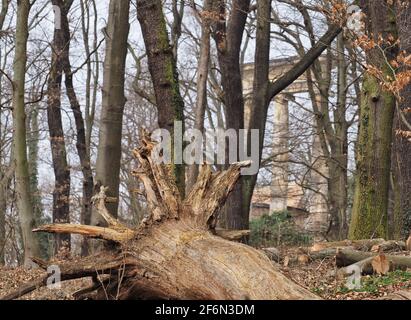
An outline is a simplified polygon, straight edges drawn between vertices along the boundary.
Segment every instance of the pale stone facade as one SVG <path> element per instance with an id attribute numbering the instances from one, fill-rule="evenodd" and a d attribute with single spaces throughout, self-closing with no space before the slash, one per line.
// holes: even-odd
<path id="1" fill-rule="evenodd" d="M 321 146 L 318 137 L 313 138 L 311 157 L 315 159 L 313 169 L 310 173 L 311 184 L 315 186 L 318 192 L 307 192 L 294 183 L 289 183 L 289 173 L 288 164 L 289 154 L 288 150 L 289 128 L 289 121 L 288 98 L 294 94 L 308 91 L 305 74 L 292 84 L 275 99 L 274 121 L 273 154 L 275 165 L 272 169 L 273 174 L 270 187 L 256 188 L 253 198 L 250 218 L 254 218 L 263 214 L 287 210 L 291 212 L 295 221 L 303 230 L 314 233 L 326 231 L 328 224 L 327 193 L 327 184 L 328 168 L 322 156 Z M 243 69 L 243 88 L 245 99 L 245 127 L 249 129 L 249 118 L 253 86 L 254 64 L 244 64 Z M 299 58 L 274 59 L 270 64 L 270 79 L 275 80 L 288 71 Z"/>

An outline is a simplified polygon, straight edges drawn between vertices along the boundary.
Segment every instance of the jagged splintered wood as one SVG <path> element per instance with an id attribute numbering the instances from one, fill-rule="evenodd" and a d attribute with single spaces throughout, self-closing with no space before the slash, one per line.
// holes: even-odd
<path id="1" fill-rule="evenodd" d="M 136 229 L 130 229 L 111 216 L 105 206 L 106 199 L 104 187 L 93 199 L 94 206 L 108 224 L 108 228 L 80 225 L 47 225 L 34 230 L 57 233 L 74 233 L 110 241 L 115 244 L 112 250 L 101 252 L 97 255 L 72 261 L 64 262 L 60 265 L 62 280 L 86 277 L 93 277 L 95 283 L 90 287 L 81 290 L 74 296 L 78 299 L 90 298 L 99 299 L 304 299 L 317 299 L 318 297 L 285 277 L 267 257 L 264 253 L 241 243 L 230 241 L 219 236 L 231 239 L 238 239 L 248 234 L 249 230 L 231 231 L 215 229 L 220 209 L 240 177 L 240 169 L 251 164 L 246 162 L 232 164 L 228 170 L 214 173 L 209 165 L 202 166 L 196 183 L 187 197 L 182 199 L 175 183 L 169 166 L 157 163 L 153 160 L 152 151 L 155 144 L 145 132 L 142 136 L 140 147 L 133 152 L 140 165 L 133 173 L 144 183 L 149 213 Z M 46 277 L 26 286 L 4 298 L 10 299 L 15 298 L 46 284 Z"/>

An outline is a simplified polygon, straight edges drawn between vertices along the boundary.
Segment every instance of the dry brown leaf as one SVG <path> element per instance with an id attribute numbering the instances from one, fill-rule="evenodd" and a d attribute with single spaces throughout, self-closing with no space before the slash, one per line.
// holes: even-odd
<path id="1" fill-rule="evenodd" d="M 380 245 L 376 245 L 372 246 L 372 247 L 370 251 L 372 252 L 376 252 L 376 253 L 380 251 Z"/>
<path id="2" fill-rule="evenodd" d="M 325 245 L 322 243 L 316 243 L 311 247 L 311 251 L 313 252 L 320 251 L 324 249 L 326 249 L 326 245 Z"/>
<path id="3" fill-rule="evenodd" d="M 298 257 L 298 263 L 304 265 L 308 264 L 310 259 L 309 260 L 309 256 L 305 255 L 301 255 L 299 256 Z"/>
<path id="4" fill-rule="evenodd" d="M 390 263 L 388 259 L 386 257 L 384 253 L 380 252 L 378 256 L 374 257 L 374 258 L 371 263 L 373 268 L 374 272 L 380 275 L 385 275 L 389 272 L 390 268 Z"/>

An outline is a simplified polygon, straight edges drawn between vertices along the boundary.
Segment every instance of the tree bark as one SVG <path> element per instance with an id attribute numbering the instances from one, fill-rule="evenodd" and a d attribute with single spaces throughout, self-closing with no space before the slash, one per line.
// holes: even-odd
<path id="1" fill-rule="evenodd" d="M 359 250 L 369 250 L 374 246 L 379 245 L 385 242 L 385 240 L 383 239 L 362 239 L 360 240 L 346 240 L 331 242 L 322 242 L 316 243 L 311 247 L 310 251 L 313 252 L 320 251 L 329 248 L 348 247 L 352 247 Z"/>
<path id="2" fill-rule="evenodd" d="M 30 180 L 30 189 L 32 193 L 33 205 L 32 211 L 36 221 L 36 225 L 40 225 L 45 223 L 43 212 L 43 207 L 41 199 L 41 193 L 38 184 L 38 171 L 39 149 L 40 133 L 38 120 L 39 114 L 39 104 L 34 104 L 29 112 L 27 119 L 27 124 L 28 132 L 27 136 L 28 154 L 28 161 Z M 50 243 L 48 234 L 38 235 L 39 246 L 40 245 L 41 254 L 40 258 L 47 259 L 50 255 Z M 31 97 L 33 100 L 37 98 Z M 34 97 L 34 94 L 30 95 Z"/>
<path id="3" fill-rule="evenodd" d="M 16 178 L 17 208 L 20 220 L 24 249 L 24 264 L 27 266 L 31 265 L 30 257 L 35 256 L 39 256 L 40 250 L 38 240 L 31 231 L 35 225 L 35 218 L 32 209 L 32 194 L 30 188 L 29 171 L 27 157 L 26 130 L 25 97 L 25 80 L 27 57 L 28 23 L 28 18 L 31 7 L 29 0 L 20 0 L 17 7 L 15 46 L 15 54 L 13 66 L 13 71 L 14 75 L 13 82 L 13 99 L 12 103 L 13 107 L 14 137 L 13 135 L 14 150 L 14 154 L 16 165 L 16 170 L 15 174 Z"/>
<path id="4" fill-rule="evenodd" d="M 166 129 L 171 135 L 171 144 L 170 148 L 172 156 L 172 162 L 174 179 L 176 179 L 178 188 L 181 195 L 185 194 L 185 168 L 181 161 L 175 161 L 182 158 L 182 150 L 178 150 L 179 146 L 175 149 L 174 136 L 181 141 L 184 130 L 184 102 L 180 94 L 179 83 L 176 62 L 169 40 L 165 18 L 163 13 L 161 0 L 137 0 L 137 15 L 142 31 L 148 59 L 148 65 L 154 89 L 158 114 L 158 122 L 160 129 Z M 174 128 L 175 121 L 179 121 L 182 125 L 180 133 Z"/>
<path id="5" fill-rule="evenodd" d="M 257 2 L 257 26 L 256 41 L 257 45 L 255 51 L 255 61 L 253 87 L 252 106 L 252 111 L 250 112 L 249 129 L 259 129 L 259 158 L 261 162 L 267 118 L 267 111 L 270 101 L 269 96 L 269 71 L 270 49 L 270 35 L 271 25 L 270 21 L 271 13 L 271 0 L 262 0 Z M 249 214 L 253 192 L 257 179 L 257 174 L 243 177 L 243 206 L 242 211 L 245 216 L 245 219 L 249 220 Z M 249 130 L 247 141 L 247 154 L 251 156 L 251 133 Z"/>
<path id="6" fill-rule="evenodd" d="M 55 179 L 55 183 L 53 193 L 53 211 L 52 215 L 54 223 L 70 223 L 70 170 L 67 160 L 67 154 L 62 119 L 61 90 L 63 71 L 63 65 L 66 59 L 67 51 L 65 48 L 69 40 L 61 29 L 55 28 L 52 49 L 51 67 L 48 85 L 47 115 L 52 155 L 52 160 Z M 59 234 L 55 236 L 54 252 L 57 253 L 64 247 L 70 249 L 71 245 L 71 240 L 70 235 Z M 60 8 L 63 18 L 66 14 L 67 8 L 63 5 L 62 0 L 53 0 L 52 3 Z M 67 18 L 61 20 L 62 25 L 68 24 Z"/>
<path id="7" fill-rule="evenodd" d="M 200 46 L 200 54 L 197 72 L 197 95 L 195 109 L 195 121 L 194 128 L 204 133 L 204 127 L 205 115 L 207 100 L 207 84 L 209 67 L 210 57 L 210 36 L 211 32 L 210 27 L 211 22 L 210 16 L 215 8 L 213 8 L 213 0 L 204 0 L 204 8 L 200 17 L 202 24 L 202 32 Z M 187 180 L 186 191 L 189 192 L 195 183 L 199 172 L 199 166 L 195 164 L 189 166 Z"/>
<path id="8" fill-rule="evenodd" d="M 102 96 L 102 107 L 100 120 L 99 139 L 96 167 L 95 185 L 103 185 L 108 187 L 108 194 L 112 197 L 118 198 L 119 192 L 119 181 L 121 154 L 122 123 L 124 107 L 126 100 L 124 94 L 125 66 L 127 51 L 127 42 L 129 30 L 129 9 L 130 1 L 126 0 L 110 0 L 109 13 L 107 27 L 105 28 L 106 46 L 104 68 Z M 118 201 L 108 204 L 108 209 L 113 216 L 117 217 Z M 92 212 L 92 224 L 105 223 L 99 220 L 98 214 Z"/>
<path id="9" fill-rule="evenodd" d="M 12 180 L 14 175 L 15 166 L 13 162 L 9 167 L 4 173 L 0 173 L 0 266 L 5 264 L 5 256 L 6 234 L 6 221 L 7 201 L 8 191 Z"/>
<path id="10" fill-rule="evenodd" d="M 213 26 L 213 37 L 216 43 L 221 76 L 221 81 L 223 89 L 223 95 L 225 110 L 226 129 L 234 129 L 239 136 L 239 130 L 244 128 L 244 104 L 240 63 L 240 54 L 243 34 L 251 0 L 236 0 L 232 1 L 232 6 L 227 22 L 225 18 L 226 14 L 226 1 L 218 0 L 216 6 L 220 19 Z M 244 196 L 242 183 L 238 183 L 226 203 L 225 211 L 221 221 L 223 227 L 229 229 L 248 229 L 248 211 L 244 206 Z M 226 167 L 228 164 L 228 145 L 226 145 Z M 237 155 L 243 146 L 237 145 Z"/>
<path id="11" fill-rule="evenodd" d="M 6 235 L 5 220 L 6 216 L 7 204 L 7 192 L 9 181 L 6 181 L 12 179 L 5 179 L 6 176 L 5 171 L 5 165 L 0 160 L 0 223 L 0 265 L 4 265 L 4 251 Z M 2 0 L 2 4 L 0 14 L 0 32 L 2 31 L 5 19 L 8 12 L 9 4 L 10 0 Z M 4 141 L 0 140 L 0 159 L 2 159 L 3 154 L 1 150 L 3 149 L 3 142 Z M 1 83 L 2 77 L 0 74 L 0 96 L 2 93 L 2 87 Z M 0 120 L 2 115 L 0 109 Z M 0 136 L 1 134 L 1 126 L 0 128 Z"/>
<path id="12" fill-rule="evenodd" d="M 387 238 L 387 221 L 388 195 L 390 174 L 392 133 L 393 119 L 396 102 L 394 95 L 381 87 L 378 79 L 368 72 L 364 77 L 359 125 L 359 133 L 356 152 L 357 170 L 356 176 L 354 201 L 349 234 L 349 239 L 356 239 L 380 237 Z M 378 42 L 379 34 L 384 39 L 396 38 L 396 29 L 394 7 L 382 0 L 366 1 L 365 7 L 367 30 L 372 39 Z M 385 53 L 377 46 L 367 52 L 367 63 L 380 69 L 386 77 L 394 77 L 391 66 L 387 65 L 387 61 L 391 61 L 396 57 L 397 49 L 396 45 L 391 46 L 385 45 Z"/>
<path id="13" fill-rule="evenodd" d="M 411 106 L 411 85 L 410 83 L 401 91 L 401 100 L 395 114 L 394 123 L 394 134 L 393 141 L 392 162 L 391 167 L 393 179 L 393 189 L 392 189 L 394 201 L 393 210 L 393 221 L 394 230 L 393 235 L 395 239 L 407 238 L 411 231 L 411 201 L 410 197 L 411 191 L 411 143 L 404 137 L 398 134 L 398 130 L 405 131 L 411 131 L 410 127 L 403 121 L 404 116 L 406 122 L 411 123 L 411 112 L 405 112 Z M 403 2 L 403 5 L 397 8 L 397 21 L 400 43 L 400 50 L 405 52 L 405 56 L 411 55 L 411 7 L 410 3 Z"/>
<path id="14" fill-rule="evenodd" d="M 332 239 L 342 239 L 346 238 L 348 230 L 347 212 L 348 190 L 348 179 L 347 175 L 348 161 L 348 133 L 349 125 L 346 116 L 347 107 L 346 103 L 347 97 L 347 66 L 346 59 L 344 55 L 345 47 L 344 35 L 340 34 L 337 39 L 337 48 L 338 56 L 337 60 L 338 68 L 337 95 L 337 105 L 334 110 L 333 119 L 334 125 L 332 135 L 327 135 L 328 141 L 333 140 L 330 158 L 328 161 L 329 169 L 328 189 L 330 213 L 332 221 L 329 233 Z"/>
<path id="15" fill-rule="evenodd" d="M 73 84 L 73 77 L 70 59 L 70 45 L 71 43 L 69 25 L 67 16 L 70 9 L 69 4 L 64 5 L 60 2 L 58 2 L 61 12 L 61 31 L 65 41 L 62 58 L 64 59 L 62 63 L 65 76 L 65 81 L 66 93 L 74 116 L 76 128 L 76 147 L 80 162 L 83 177 L 82 200 L 82 207 L 80 215 L 81 224 L 89 225 L 91 221 L 92 208 L 91 199 L 93 195 L 93 176 L 91 168 L 90 152 L 87 148 L 85 125 L 80 105 Z M 86 240 L 82 244 L 82 255 L 88 255 L 88 246 Z"/>
<path id="16" fill-rule="evenodd" d="M 11 0 L 2 0 L 2 5 L 0 13 L 0 31 L 2 30 L 6 16 L 8 11 L 9 5 Z"/>
<path id="17" fill-rule="evenodd" d="M 162 164 L 158 164 L 152 159 L 153 141 L 145 135 L 140 146 L 134 153 L 140 164 L 134 173 L 144 184 L 150 214 L 145 217 L 137 229 L 129 229 L 111 216 L 105 207 L 105 187 L 94 199 L 96 209 L 110 226 L 106 228 L 75 225 L 55 225 L 40 227 L 36 231 L 81 233 L 108 240 L 115 244 L 114 250 L 60 265 L 62 280 L 100 275 L 103 283 L 110 283 L 103 288 L 98 283 L 83 291 L 97 290 L 95 298 L 108 299 L 307 299 L 319 299 L 315 295 L 285 277 L 264 254 L 255 249 L 240 243 L 228 241 L 213 234 L 218 220 L 220 210 L 239 178 L 241 168 L 250 165 L 250 162 L 237 163 L 230 166 L 226 171 L 213 173 L 210 166 L 202 166 L 198 179 L 191 192 L 184 200 L 180 197 L 176 183 L 170 178 L 173 174 L 171 167 Z M 32 291 L 35 287 L 31 284 L 22 287 L 24 293 Z M 20 290 L 3 298 L 15 298 L 19 296 Z M 38 286 L 46 285 L 44 279 L 35 281 Z"/>

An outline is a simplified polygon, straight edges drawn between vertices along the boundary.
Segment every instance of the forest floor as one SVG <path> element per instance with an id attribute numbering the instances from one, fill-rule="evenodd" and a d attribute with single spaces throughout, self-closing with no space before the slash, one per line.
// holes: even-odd
<path id="1" fill-rule="evenodd" d="M 289 278 L 325 299 L 332 300 L 369 300 L 389 298 L 392 294 L 400 292 L 402 298 L 411 300 L 411 270 L 392 272 L 385 276 L 362 276 L 362 288 L 357 290 L 348 290 L 345 286 L 346 279 L 338 280 L 335 275 L 336 270 L 334 257 L 324 259 L 288 266 L 280 265 L 281 271 Z M 73 294 L 80 289 L 91 285 L 91 279 L 81 279 L 62 282 L 60 289 L 51 289 L 44 287 L 38 289 L 19 298 L 25 300 L 73 300 Z M 28 270 L 20 267 L 18 268 L 0 268 L 0 297 L 13 291 L 23 284 L 30 282 L 44 275 L 44 271 L 38 270 Z M 298 255 L 298 248 L 294 247 L 280 248 L 281 256 L 293 256 Z"/>
<path id="2" fill-rule="evenodd" d="M 345 285 L 348 279 L 337 279 L 336 274 L 335 257 L 331 257 L 320 260 L 315 260 L 310 262 L 293 265 L 288 267 L 280 266 L 283 273 L 289 278 L 325 299 L 332 300 L 362 300 L 389 299 L 394 294 L 400 293 L 401 297 L 405 300 L 411 300 L 411 270 L 390 272 L 386 276 L 368 275 L 361 277 L 361 289 L 349 290 Z M 298 248 L 283 248 L 280 255 L 287 256 L 294 256 L 298 255 Z M 404 252 L 396 254 L 400 255 L 410 254 Z"/>

